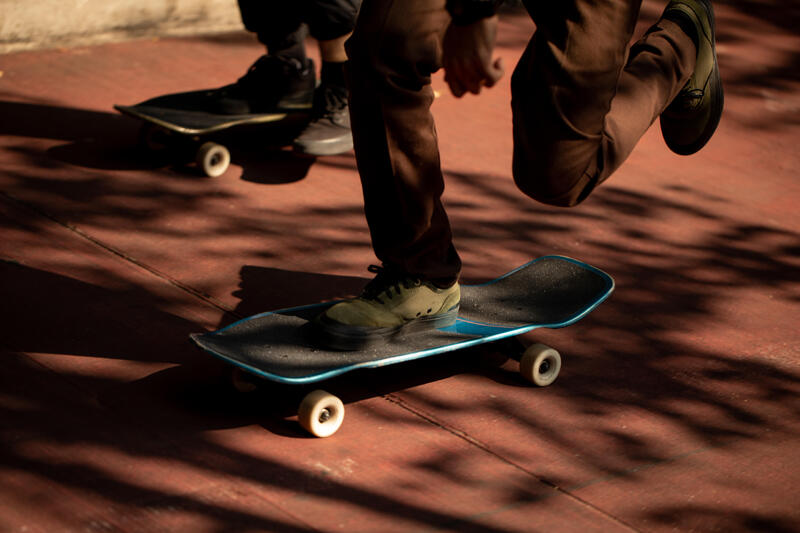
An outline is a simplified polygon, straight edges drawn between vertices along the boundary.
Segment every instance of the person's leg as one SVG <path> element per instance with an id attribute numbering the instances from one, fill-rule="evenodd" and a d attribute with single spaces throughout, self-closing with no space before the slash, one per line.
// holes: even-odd
<path id="1" fill-rule="evenodd" d="M 461 264 L 452 242 L 450 226 L 441 201 L 444 185 L 440 164 L 436 132 L 430 107 L 434 99 L 430 76 L 441 67 L 441 43 L 450 18 L 445 9 L 445 0 L 365 0 L 355 31 L 347 45 L 350 61 L 349 78 L 351 115 L 357 162 L 363 186 L 365 211 L 375 253 L 385 266 L 443 286 L 451 285 L 458 278 Z"/>
<path id="2" fill-rule="evenodd" d="M 371 269 L 378 274 L 359 298 L 335 305 L 317 319 L 328 345 L 347 348 L 354 347 L 371 338 L 391 335 L 401 327 L 439 327 L 455 320 L 461 293 L 457 281 L 461 264 L 452 242 L 451 230 L 441 199 L 444 187 L 434 124 L 430 109 L 433 99 L 430 75 L 441 67 L 442 39 L 450 19 L 445 9 L 445 0 L 364 0 L 353 36 L 348 40 L 350 104 L 356 158 L 364 193 L 365 211 L 375 253 L 384 267 Z"/>
<path id="3" fill-rule="evenodd" d="M 691 38 L 674 22 L 663 19 L 629 50 L 627 46 L 635 26 L 641 1 L 615 0 L 600 3 L 581 0 L 547 3 L 530 0 L 526 5 L 537 26 L 537 31 L 512 76 L 512 106 L 514 114 L 514 150 L 513 169 L 515 181 L 523 192 L 544 203 L 565 206 L 576 205 L 619 167 L 648 128 L 680 91 L 694 69 L 696 48 Z"/>
<path id="4" fill-rule="evenodd" d="M 254 33 L 270 54 L 305 60 L 306 56 L 305 45 L 305 39 L 308 34 L 308 30 L 303 23 L 301 8 L 306 2 L 266 2 L 262 0 L 237 0 L 243 24 L 248 31 Z"/>
<path id="5" fill-rule="evenodd" d="M 240 13 L 246 29 L 257 34 L 260 42 L 266 46 L 267 53 L 258 59 L 237 82 L 209 92 L 211 111 L 226 114 L 269 113 L 311 108 L 316 79 L 313 62 L 306 57 L 305 42 L 309 29 L 302 23 L 301 15 L 302 2 L 266 2 L 259 0 L 239 0 Z"/>
<path id="6" fill-rule="evenodd" d="M 296 152 L 312 155 L 331 155 L 346 152 L 353 148 L 349 108 L 347 101 L 347 89 L 344 71 L 347 58 L 345 47 L 345 42 L 352 33 L 361 0 L 314 0 L 309 2 L 305 19 L 309 26 L 312 37 L 318 40 L 322 62 L 320 86 L 316 90 L 311 122 L 294 141 L 294 148 Z"/>

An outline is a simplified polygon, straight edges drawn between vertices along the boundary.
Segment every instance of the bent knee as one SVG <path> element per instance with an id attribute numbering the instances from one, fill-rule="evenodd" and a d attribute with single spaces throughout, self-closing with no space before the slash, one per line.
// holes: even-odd
<path id="1" fill-rule="evenodd" d="M 522 192 L 537 201 L 549 205 L 561 207 L 572 207 L 580 203 L 588 197 L 598 183 L 599 165 L 597 158 L 597 149 L 591 143 L 557 142 L 530 142 L 518 136 L 515 140 L 513 159 L 513 175 L 515 183 Z"/>
<path id="2" fill-rule="evenodd" d="M 516 186 L 527 196 L 543 204 L 559 207 L 574 207 L 587 198 L 594 189 L 596 182 L 592 175 L 585 172 L 567 172 L 544 168 L 534 169 L 529 167 L 521 168 L 515 164 L 513 175 Z"/>
<path id="3" fill-rule="evenodd" d="M 570 188 L 564 191 L 558 190 L 548 186 L 540 184 L 533 180 L 522 180 L 515 176 L 515 183 L 520 190 L 529 197 L 543 204 L 559 207 L 573 207 L 580 203 L 589 194 L 582 194 L 582 190 L 578 188 Z"/>

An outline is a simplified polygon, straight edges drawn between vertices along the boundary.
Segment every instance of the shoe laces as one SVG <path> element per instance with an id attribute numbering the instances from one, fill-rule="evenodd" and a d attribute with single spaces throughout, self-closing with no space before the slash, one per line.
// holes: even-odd
<path id="1" fill-rule="evenodd" d="M 687 84 L 680 92 L 678 96 L 674 101 L 673 111 L 691 111 L 695 109 L 698 104 L 702 99 L 704 95 L 704 90 L 699 88 L 690 88 L 688 81 Z"/>
<path id="2" fill-rule="evenodd" d="M 400 275 L 384 267 L 376 265 L 371 265 L 367 268 L 369 272 L 376 274 L 375 278 L 367 284 L 362 293 L 361 297 L 368 300 L 376 301 L 381 304 L 384 304 L 384 298 L 391 299 L 393 294 L 400 295 L 403 289 L 408 289 L 420 286 L 422 281 L 413 277 Z"/>

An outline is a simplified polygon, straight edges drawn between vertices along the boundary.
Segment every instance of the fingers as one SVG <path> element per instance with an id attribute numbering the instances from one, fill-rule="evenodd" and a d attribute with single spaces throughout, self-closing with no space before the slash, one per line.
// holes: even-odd
<path id="1" fill-rule="evenodd" d="M 452 71 L 452 69 L 445 69 L 445 80 L 448 85 L 450 89 L 452 94 L 457 98 L 462 97 L 466 93 L 466 89 L 462 84 L 460 80 Z"/>
<path id="2" fill-rule="evenodd" d="M 476 95 L 480 93 L 484 78 L 484 74 L 481 64 L 469 65 L 460 69 L 460 80 L 466 91 Z"/>
<path id="3" fill-rule="evenodd" d="M 445 80 L 454 96 L 459 98 L 468 92 L 476 95 L 480 93 L 482 87 L 492 87 L 501 79 L 504 74 L 504 67 L 502 58 L 498 58 L 493 62 L 488 62 L 476 61 L 469 63 L 454 62 L 445 66 Z"/>
<path id="4" fill-rule="evenodd" d="M 498 58 L 490 65 L 485 74 L 484 82 L 483 82 L 486 87 L 493 87 L 503 76 L 505 71 L 504 68 L 504 63 L 502 58 Z"/>

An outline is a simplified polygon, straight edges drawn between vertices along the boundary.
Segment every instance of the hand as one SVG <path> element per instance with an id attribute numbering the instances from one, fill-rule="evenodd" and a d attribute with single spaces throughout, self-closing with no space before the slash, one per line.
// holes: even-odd
<path id="1" fill-rule="evenodd" d="M 467 92 L 479 95 L 482 86 L 491 87 L 504 75 L 503 63 L 501 58 L 491 60 L 495 44 L 498 20 L 497 16 L 487 17 L 469 25 L 459 26 L 451 23 L 445 34 L 443 46 L 443 64 L 445 71 L 445 80 L 448 84 L 453 95 L 460 98 Z"/>

